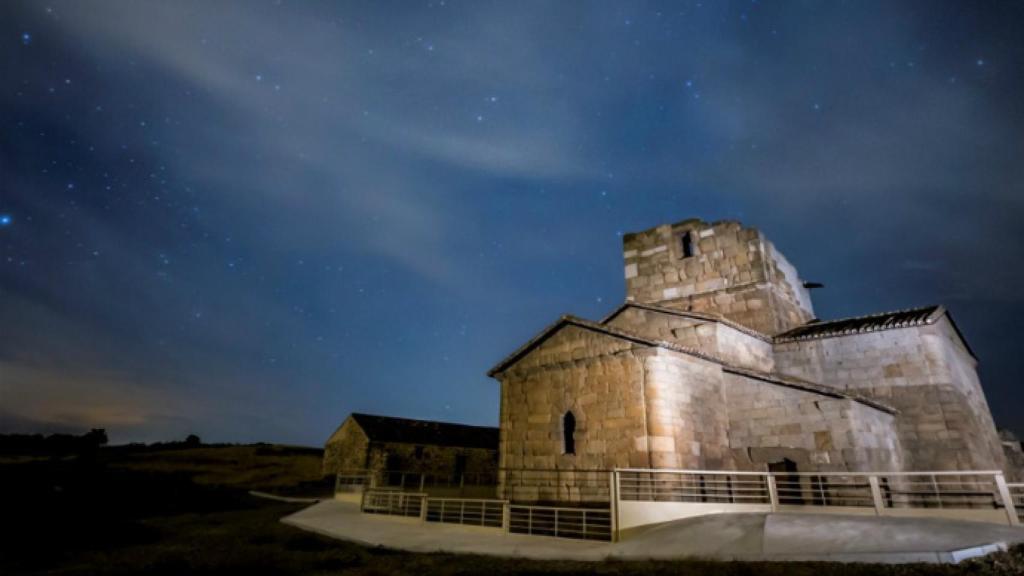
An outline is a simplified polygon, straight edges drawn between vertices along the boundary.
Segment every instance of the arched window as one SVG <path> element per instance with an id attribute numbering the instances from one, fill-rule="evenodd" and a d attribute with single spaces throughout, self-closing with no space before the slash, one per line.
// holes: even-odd
<path id="1" fill-rule="evenodd" d="M 563 416 L 562 420 L 563 428 L 563 454 L 575 454 L 575 440 L 574 436 L 576 427 L 576 421 L 575 417 L 571 411 L 567 411 Z"/>

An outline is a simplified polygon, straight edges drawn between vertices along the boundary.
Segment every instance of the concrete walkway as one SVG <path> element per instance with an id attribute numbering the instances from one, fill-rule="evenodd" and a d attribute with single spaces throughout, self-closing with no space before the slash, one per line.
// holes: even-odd
<path id="1" fill-rule="evenodd" d="M 818 560 L 896 563 L 909 562 L 949 562 L 965 555 L 952 552 L 995 543 L 1013 544 L 1024 541 L 1024 528 L 936 519 L 844 516 L 808 514 L 732 514 L 712 515 L 665 523 L 636 532 L 619 543 L 594 542 L 537 536 L 506 535 L 497 529 L 422 522 L 418 520 L 360 513 L 356 502 L 324 501 L 282 519 L 284 523 L 324 535 L 369 545 L 419 552 L 448 552 L 521 557 L 537 559 L 603 560 L 608 559 L 661 559 L 702 558 L 726 560 Z"/>

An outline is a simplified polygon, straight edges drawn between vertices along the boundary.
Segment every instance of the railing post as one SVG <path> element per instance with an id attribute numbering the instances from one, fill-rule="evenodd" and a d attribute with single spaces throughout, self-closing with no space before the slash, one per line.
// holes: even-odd
<path id="1" fill-rule="evenodd" d="M 881 493 L 878 477 L 874 475 L 868 477 L 873 504 L 877 516 L 881 516 L 883 513 L 884 504 Z"/>
<path id="2" fill-rule="evenodd" d="M 1018 525 L 1018 519 L 1014 503 L 1011 496 L 1008 488 L 1006 484 L 1004 476 L 1000 473 L 995 475 L 995 482 L 1006 512 L 1009 525 Z"/>
<path id="3" fill-rule="evenodd" d="M 425 480 L 426 474 L 421 472 L 420 477 L 420 484 L 419 489 L 420 493 L 425 492 Z"/>
<path id="4" fill-rule="evenodd" d="M 619 541 L 618 528 L 618 518 L 620 490 L 619 485 L 619 471 L 614 469 L 609 473 L 610 527 L 612 543 Z"/>
<path id="5" fill-rule="evenodd" d="M 424 496 L 420 496 L 420 521 L 425 523 L 427 520 L 427 513 L 429 502 L 428 498 Z"/>
<path id="6" fill-rule="evenodd" d="M 766 474 L 766 479 L 768 490 L 770 503 L 772 512 L 778 512 L 779 500 L 777 487 L 775 477 L 770 473 Z"/>
<path id="7" fill-rule="evenodd" d="M 502 526 L 504 534 L 509 534 L 510 530 L 510 503 L 506 501 L 502 505 Z"/>

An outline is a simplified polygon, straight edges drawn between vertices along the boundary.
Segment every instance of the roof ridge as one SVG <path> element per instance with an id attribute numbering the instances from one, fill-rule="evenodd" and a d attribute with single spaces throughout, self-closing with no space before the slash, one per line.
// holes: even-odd
<path id="1" fill-rule="evenodd" d="M 918 326 L 933 323 L 946 312 L 945 308 L 941 305 L 934 304 L 925 306 L 888 311 L 870 314 L 809 323 L 794 327 L 775 335 L 771 340 L 776 343 L 846 334 L 854 334 Z M 852 324 L 858 322 L 865 323 L 859 326 L 841 327 L 845 324 Z M 872 325 L 871 321 L 884 320 Z"/>
<path id="2" fill-rule="evenodd" d="M 662 340 L 652 338 L 636 333 L 589 320 L 570 314 L 562 314 L 557 320 L 547 326 L 524 344 L 496 364 L 487 374 L 492 377 L 528 353 L 534 346 L 538 344 L 564 324 L 571 324 L 584 328 L 655 347 L 659 347 L 675 351 L 724 365 L 725 361 L 718 357 L 699 350 Z"/>
<path id="3" fill-rule="evenodd" d="M 834 397 L 852 400 L 870 407 L 894 414 L 899 412 L 895 408 L 867 397 L 852 393 L 799 377 L 776 372 L 769 372 L 733 365 L 724 365 L 723 370 L 727 372 L 775 383 L 784 386 L 796 388 L 802 390 Z"/>
<path id="4" fill-rule="evenodd" d="M 663 340 L 648 337 L 632 331 L 616 327 L 612 327 L 605 324 L 596 322 L 573 316 L 568 317 L 577 324 L 601 330 L 614 335 L 619 335 L 641 341 L 645 341 L 651 345 L 666 348 L 716 362 L 716 363 L 725 364 L 725 360 L 717 356 L 694 348 Z"/>
<path id="5" fill-rule="evenodd" d="M 612 327 L 569 314 L 562 314 L 558 320 L 547 327 L 526 344 L 504 359 L 487 373 L 492 377 L 512 364 L 529 352 L 534 346 L 565 324 L 569 324 L 613 336 L 685 354 L 718 364 L 724 371 L 806 391 L 838 398 L 849 399 L 876 409 L 896 414 L 895 409 L 879 402 L 835 388 L 796 377 L 777 373 L 771 373 L 736 365 L 714 355 L 674 343 L 651 338 L 625 330 Z"/>
<path id="6" fill-rule="evenodd" d="M 809 323 L 790 329 L 794 330 L 801 327 L 815 325 L 824 325 L 847 321 L 869 319 L 912 312 L 922 312 L 929 309 L 937 309 L 943 307 L 940 305 L 935 304 L 916 307 L 898 309 L 886 311 L 847 317 Z"/>
<path id="7" fill-rule="evenodd" d="M 628 307 L 633 307 L 685 317 L 701 319 L 722 324 L 741 332 L 768 342 L 772 342 L 772 336 L 761 332 L 732 320 L 719 313 L 713 312 L 681 310 L 674 308 L 648 303 L 626 301 L 602 319 L 600 323 L 605 324 L 615 317 L 624 309 Z"/>
<path id="8" fill-rule="evenodd" d="M 430 420 L 397 416 L 391 416 L 375 414 L 371 414 L 362 412 L 353 412 L 349 414 L 353 417 L 363 417 L 387 420 L 393 420 L 409 422 L 422 423 L 434 425 L 453 426 L 473 428 L 498 429 L 498 427 L 492 426 L 479 425 L 435 420 Z"/>

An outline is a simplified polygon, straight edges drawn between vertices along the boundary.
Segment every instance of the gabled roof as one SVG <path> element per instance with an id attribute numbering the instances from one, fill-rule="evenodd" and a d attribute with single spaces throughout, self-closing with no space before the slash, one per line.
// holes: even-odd
<path id="1" fill-rule="evenodd" d="M 625 302 L 600 321 L 601 324 L 606 324 L 612 320 L 628 308 L 642 309 L 675 316 L 710 322 L 716 322 L 767 342 L 772 342 L 771 336 L 762 333 L 724 317 L 716 313 L 687 311 L 645 303 Z"/>
<path id="2" fill-rule="evenodd" d="M 467 448 L 478 448 L 497 450 L 499 443 L 499 428 L 466 425 L 462 424 L 401 418 L 356 413 L 352 413 L 350 417 L 361 427 L 371 442 L 386 442 L 445 446 Z"/>
<path id="3" fill-rule="evenodd" d="M 594 332 L 603 334 L 649 347 L 658 347 L 672 350 L 721 364 L 722 360 L 699 350 L 660 340 L 650 338 L 621 329 L 590 321 L 571 315 L 563 315 L 511 354 L 502 360 L 486 373 L 492 377 L 505 370 L 564 327 L 570 325 Z"/>
<path id="4" fill-rule="evenodd" d="M 628 331 L 589 321 L 570 315 L 564 315 L 499 363 L 489 371 L 488 375 L 493 377 L 515 363 L 550 337 L 566 326 L 573 326 L 643 345 L 671 350 L 692 356 L 721 365 L 724 371 L 774 384 L 837 398 L 849 399 L 889 413 L 896 413 L 895 409 L 884 404 L 853 394 L 797 378 L 735 366 L 717 357 L 701 351 L 669 342 L 648 338 Z"/>

